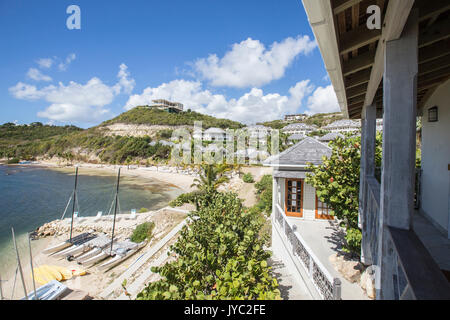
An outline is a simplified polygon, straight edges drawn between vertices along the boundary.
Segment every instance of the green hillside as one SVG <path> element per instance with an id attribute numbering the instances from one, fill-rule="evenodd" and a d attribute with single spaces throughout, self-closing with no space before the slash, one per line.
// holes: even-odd
<path id="1" fill-rule="evenodd" d="M 257 123 L 275 129 L 281 129 L 286 126 L 293 123 L 305 123 L 311 125 L 315 125 L 319 127 L 325 126 L 335 121 L 340 120 L 344 118 L 341 112 L 335 113 L 323 113 L 312 115 L 301 121 L 293 121 L 275 120 L 267 122 Z"/>
<path id="2" fill-rule="evenodd" d="M 195 121 L 202 121 L 202 126 L 204 129 L 213 127 L 237 129 L 243 127 L 242 123 L 226 119 L 221 119 L 199 113 L 192 111 L 187 111 L 179 113 L 170 113 L 156 109 L 144 107 L 136 107 L 122 114 L 117 117 L 102 123 L 101 126 L 104 126 L 116 123 L 135 124 L 160 125 L 168 125 L 173 126 L 186 125 L 193 126 Z"/>

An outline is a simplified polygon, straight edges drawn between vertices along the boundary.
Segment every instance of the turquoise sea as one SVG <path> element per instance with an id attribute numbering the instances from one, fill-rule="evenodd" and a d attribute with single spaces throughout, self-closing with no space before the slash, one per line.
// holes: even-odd
<path id="1" fill-rule="evenodd" d="M 33 231 L 44 223 L 61 218 L 74 187 L 75 169 L 55 170 L 32 166 L 0 166 L 0 275 L 10 271 L 16 262 L 15 252 L 13 249 L 11 227 L 14 227 L 21 256 L 28 254 L 27 232 Z M 182 190 L 172 185 L 168 185 L 159 181 L 150 181 L 139 178 L 122 176 L 120 180 L 120 186 L 119 197 L 121 213 L 129 213 L 132 208 L 138 210 L 143 207 L 154 210 L 164 207 L 171 200 L 183 192 Z M 117 177 L 103 172 L 98 173 L 88 169 L 79 168 L 77 193 L 79 209 L 79 216 L 94 216 L 100 211 L 107 215 L 114 196 Z M 70 204 L 65 217 L 71 216 L 72 205 Z"/>

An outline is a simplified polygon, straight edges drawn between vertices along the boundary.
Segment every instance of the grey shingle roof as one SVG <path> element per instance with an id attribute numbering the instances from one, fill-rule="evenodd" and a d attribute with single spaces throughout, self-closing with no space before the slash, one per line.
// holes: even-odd
<path id="1" fill-rule="evenodd" d="M 318 139 L 320 141 L 329 141 L 334 140 L 339 137 L 342 138 L 344 138 L 344 135 L 335 132 L 331 132 Z"/>
<path id="2" fill-rule="evenodd" d="M 301 140 L 305 138 L 305 135 L 301 134 L 294 134 L 290 136 L 289 135 L 288 140 Z"/>
<path id="3" fill-rule="evenodd" d="M 306 137 L 306 138 L 278 155 L 270 158 L 266 160 L 265 164 L 271 164 L 276 166 L 278 164 L 287 166 L 292 165 L 305 165 L 309 163 L 316 164 L 321 164 L 323 155 L 327 157 L 331 156 L 331 148 L 325 144 L 320 142 L 315 139 L 310 137 Z"/>
<path id="4" fill-rule="evenodd" d="M 285 131 L 292 130 L 313 130 L 317 128 L 316 126 L 312 126 L 304 123 L 295 123 L 288 125 L 282 128 L 284 129 L 281 130 Z"/>
<path id="5" fill-rule="evenodd" d="M 322 128 L 322 129 L 326 129 L 343 128 L 351 127 L 349 128 L 359 128 L 361 127 L 361 123 L 357 121 L 346 119 L 342 119 L 344 120 L 338 120 Z"/>

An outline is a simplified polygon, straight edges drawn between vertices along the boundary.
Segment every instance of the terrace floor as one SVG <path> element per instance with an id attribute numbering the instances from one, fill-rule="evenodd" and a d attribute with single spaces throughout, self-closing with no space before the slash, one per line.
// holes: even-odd
<path id="1" fill-rule="evenodd" d="M 450 239 L 448 239 L 446 235 L 442 234 L 425 216 L 421 214 L 416 210 L 413 216 L 413 228 L 415 232 L 427 249 L 442 271 L 443 270 L 450 271 Z"/>
<path id="2" fill-rule="evenodd" d="M 321 221 L 314 220 L 314 221 L 303 220 L 295 218 L 288 218 L 291 223 L 297 227 L 297 231 L 303 238 L 320 261 L 332 276 L 340 278 L 342 283 L 341 294 L 343 300 L 367 300 L 369 299 L 358 283 L 351 283 L 344 278 L 333 266 L 329 259 L 330 256 L 337 253 L 342 253 L 342 247 L 341 245 L 344 234 L 334 221 L 325 220 Z"/>

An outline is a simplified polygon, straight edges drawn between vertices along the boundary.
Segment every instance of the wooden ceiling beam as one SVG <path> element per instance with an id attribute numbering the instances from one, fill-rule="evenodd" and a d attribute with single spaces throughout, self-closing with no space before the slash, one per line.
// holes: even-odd
<path id="1" fill-rule="evenodd" d="M 373 29 L 375 30 L 369 30 L 365 24 L 341 35 L 341 39 L 340 52 L 342 54 L 348 53 L 359 48 L 369 44 L 376 41 L 380 39 L 381 35 L 381 30 Z"/>
<path id="2" fill-rule="evenodd" d="M 346 94 L 348 99 L 359 96 L 364 94 L 364 96 L 367 89 L 367 83 L 365 83 L 346 90 Z"/>
<path id="3" fill-rule="evenodd" d="M 435 23 L 429 27 L 425 29 L 420 31 L 419 38 L 419 48 L 421 48 L 432 44 L 442 40 L 450 38 L 450 20 L 442 20 Z"/>
<path id="4" fill-rule="evenodd" d="M 361 0 L 334 0 L 333 3 L 333 13 L 336 15 L 342 12 L 343 12 L 349 8 L 353 7 L 354 5 L 358 4 L 363 1 Z"/>
<path id="5" fill-rule="evenodd" d="M 355 57 L 343 63 L 343 72 L 344 76 L 347 76 L 353 73 L 355 73 L 368 68 L 372 66 L 374 62 L 375 55 L 375 51 L 368 51 Z"/>
<path id="6" fill-rule="evenodd" d="M 450 10 L 450 2 L 447 0 L 418 0 L 416 5 L 419 10 L 419 21 L 423 21 L 428 19 L 431 18 L 435 18 L 445 11 Z"/>
<path id="7" fill-rule="evenodd" d="M 443 41 L 439 42 L 433 44 L 419 49 L 419 64 L 428 62 L 446 55 L 450 54 L 450 39 L 448 39 Z"/>
<path id="8" fill-rule="evenodd" d="M 345 83 L 346 89 L 348 89 L 365 83 L 369 82 L 371 70 L 367 69 L 350 75 L 345 78 Z"/>
<path id="9" fill-rule="evenodd" d="M 439 70 L 450 66 L 450 54 L 438 58 L 425 63 L 419 64 L 418 73 L 419 73 L 419 77 L 422 75 L 434 72 Z"/>

